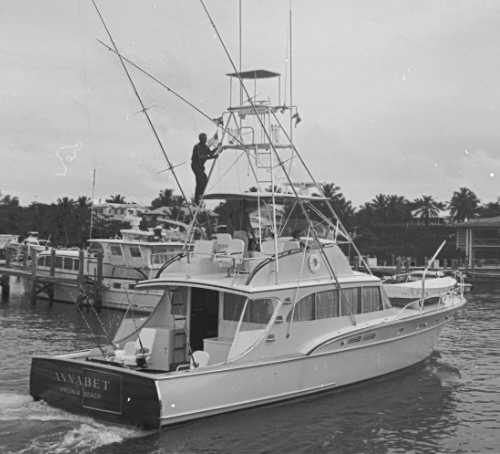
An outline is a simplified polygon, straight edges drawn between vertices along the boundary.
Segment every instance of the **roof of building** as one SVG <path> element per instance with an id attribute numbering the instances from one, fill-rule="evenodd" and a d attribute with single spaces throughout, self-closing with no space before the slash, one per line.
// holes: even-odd
<path id="1" fill-rule="evenodd" d="M 475 218 L 462 222 L 456 224 L 457 227 L 500 227 L 500 216 L 496 216 L 492 217 Z"/>

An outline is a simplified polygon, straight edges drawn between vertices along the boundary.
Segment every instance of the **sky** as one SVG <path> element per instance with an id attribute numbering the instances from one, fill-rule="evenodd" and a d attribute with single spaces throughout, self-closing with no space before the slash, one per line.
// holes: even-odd
<path id="1" fill-rule="evenodd" d="M 294 102 L 298 105 L 302 121 L 294 131 L 295 142 L 318 180 L 336 183 L 356 207 L 380 193 L 397 193 L 412 199 L 428 193 L 440 200 L 449 200 L 453 192 L 464 185 L 472 189 L 484 203 L 500 197 L 500 5 L 499 1 L 439 0 L 292 0 Z M 54 201 L 61 196 L 91 195 L 93 168 L 96 172 L 95 199 L 119 193 L 134 201 L 148 204 L 164 187 L 174 187 L 173 177 L 164 171 L 166 164 L 116 57 L 99 45 L 96 39 L 108 40 L 90 0 L 2 0 L 0 8 L 0 192 L 20 197 L 22 203 Z M 227 73 L 233 71 L 198 0 L 97 0 L 119 49 L 215 118 L 228 106 Z M 189 165 L 190 153 L 200 131 L 213 132 L 211 123 L 138 73 L 131 72 L 187 193 L 192 196 L 195 184 Z M 288 0 L 243 0 L 243 69 L 264 68 L 285 73 L 288 42 Z M 238 0 L 205 0 L 234 58 L 238 55 Z"/>

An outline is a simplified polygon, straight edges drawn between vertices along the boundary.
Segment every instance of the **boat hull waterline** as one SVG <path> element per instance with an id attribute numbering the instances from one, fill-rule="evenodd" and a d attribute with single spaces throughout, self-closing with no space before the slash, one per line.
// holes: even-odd
<path id="1" fill-rule="evenodd" d="M 49 404 L 69 411 L 123 424 L 154 428 L 217 414 L 285 400 L 341 387 L 374 378 L 412 366 L 426 359 L 433 351 L 438 341 L 440 331 L 457 307 L 425 315 L 421 314 L 410 318 L 353 331 L 324 342 L 307 355 L 288 357 L 266 362 L 224 365 L 214 369 L 203 369 L 167 374 L 155 374 L 84 360 L 85 355 L 66 355 L 55 358 L 34 357 L 31 369 L 30 394 L 36 399 L 42 399 Z M 358 343 L 350 347 L 352 338 Z"/>

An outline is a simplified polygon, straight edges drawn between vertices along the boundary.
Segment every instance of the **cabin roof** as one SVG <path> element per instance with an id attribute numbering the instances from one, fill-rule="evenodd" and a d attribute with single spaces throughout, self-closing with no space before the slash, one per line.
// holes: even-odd
<path id="1" fill-rule="evenodd" d="M 221 291 L 244 295 L 266 292 L 272 292 L 294 288 L 300 288 L 315 287 L 322 288 L 327 285 L 331 285 L 335 286 L 335 282 L 332 278 L 306 279 L 299 283 L 295 282 L 285 282 L 280 284 L 264 285 L 246 285 L 244 276 L 240 279 L 235 279 L 232 277 L 221 277 L 221 274 L 212 275 L 188 276 L 185 274 L 170 273 L 167 277 L 145 280 L 137 283 L 136 288 L 141 289 L 160 289 L 168 287 L 189 287 L 204 288 L 212 290 Z M 371 283 L 379 283 L 380 279 L 372 275 L 355 271 L 351 276 L 343 276 L 338 278 L 340 284 Z"/>
<path id="2" fill-rule="evenodd" d="M 255 70 L 250 70 L 232 73 L 228 73 L 227 76 L 232 77 L 244 79 L 265 79 L 272 78 L 280 76 L 280 73 L 275 72 L 263 69 L 257 69 Z"/>
<path id="3" fill-rule="evenodd" d="M 184 246 L 184 242 L 178 241 L 167 241 L 169 242 L 161 241 L 148 241 L 134 240 L 112 239 L 89 239 L 88 241 L 89 243 L 106 244 L 117 244 L 126 245 L 149 246 L 156 246 L 160 245 L 175 246 Z"/>

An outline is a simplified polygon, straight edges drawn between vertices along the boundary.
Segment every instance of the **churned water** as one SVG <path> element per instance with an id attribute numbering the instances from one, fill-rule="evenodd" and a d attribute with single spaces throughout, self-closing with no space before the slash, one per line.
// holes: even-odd
<path id="1" fill-rule="evenodd" d="M 344 389 L 300 400 L 213 417 L 153 432 L 114 426 L 52 408 L 41 402 L 33 402 L 28 393 L 30 357 L 34 354 L 55 354 L 93 346 L 95 341 L 82 317 L 72 305 L 55 303 L 52 307 L 42 300 L 33 306 L 19 294 L 19 288 L 14 287 L 10 302 L 0 305 L 0 453 L 7 453 L 174 453 L 390 453 L 500 453 L 500 288 L 476 287 L 468 297 L 469 303 L 444 330 L 436 353 L 423 363 L 411 369 Z M 110 311 L 101 314 L 107 326 L 117 326 L 119 313 Z M 97 320 L 89 314 L 90 324 L 97 326 Z"/>

